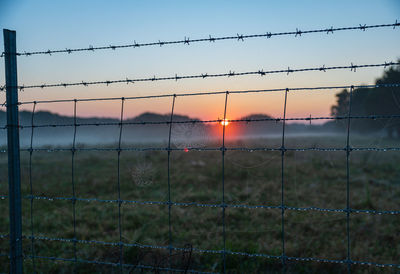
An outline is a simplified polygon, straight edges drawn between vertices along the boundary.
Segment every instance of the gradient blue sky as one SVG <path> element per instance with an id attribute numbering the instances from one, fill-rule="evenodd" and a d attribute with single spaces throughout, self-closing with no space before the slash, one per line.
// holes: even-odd
<path id="1" fill-rule="evenodd" d="M 316 1 L 107 1 L 44 1 L 0 0 L 0 27 L 17 30 L 17 45 L 19 52 L 27 51 L 122 44 L 163 40 L 178 40 L 184 37 L 196 38 L 242 34 L 251 34 L 333 27 L 352 26 L 360 24 L 376 24 L 393 23 L 400 18 L 400 0 Z M 142 48 L 43 56 L 19 57 L 18 62 L 19 83 L 24 85 L 47 83 L 119 79 L 143 77 L 193 74 L 249 71 L 322 66 L 376 63 L 395 60 L 400 57 L 400 29 L 388 29 L 341 32 L 331 34 L 311 34 L 300 37 L 274 37 L 270 39 L 253 39 L 242 42 L 232 41 Z M 360 69 L 355 73 L 348 71 L 282 74 L 265 77 L 255 76 L 199 80 L 188 80 L 121 85 L 27 90 L 20 94 L 20 101 L 45 99 L 128 96 L 197 91 L 282 88 L 289 87 L 371 83 L 382 74 L 383 69 Z M 233 95 L 229 102 L 228 116 L 234 118 L 251 113 L 266 113 L 281 117 L 283 93 L 260 95 Z M 330 106 L 334 101 L 336 91 L 290 94 L 288 104 L 288 116 L 328 115 Z M 221 116 L 223 112 L 223 97 L 210 97 L 177 99 L 176 112 L 206 119 Z M 78 106 L 79 116 L 118 116 L 119 102 L 83 103 Z M 133 116 L 145 111 L 170 112 L 170 99 L 154 100 L 142 100 L 129 103 L 126 115 Z M 72 104 L 54 104 L 38 107 L 65 114 L 72 114 Z M 0 69 L 0 84 L 4 83 L 4 65 Z"/>

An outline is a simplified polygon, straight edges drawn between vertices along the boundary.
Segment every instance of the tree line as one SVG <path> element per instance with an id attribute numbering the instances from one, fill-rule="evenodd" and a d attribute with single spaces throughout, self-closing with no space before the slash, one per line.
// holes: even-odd
<path id="1" fill-rule="evenodd" d="M 376 88 L 358 88 L 353 90 L 351 105 L 351 116 L 390 115 L 400 115 L 400 87 L 378 87 Z M 353 119 L 351 125 L 351 129 L 362 133 L 381 132 L 385 134 L 390 138 L 400 138 L 400 118 L 391 117 L 393 118 L 377 119 Z M 331 115 L 335 117 L 348 115 L 349 108 L 350 92 L 348 89 L 344 89 L 340 93 L 336 94 L 336 102 L 331 108 Z M 400 83 L 400 67 L 396 66 L 385 70 L 382 76 L 375 81 L 376 85 Z M 337 125 L 341 127 L 345 126 L 343 122 Z"/>

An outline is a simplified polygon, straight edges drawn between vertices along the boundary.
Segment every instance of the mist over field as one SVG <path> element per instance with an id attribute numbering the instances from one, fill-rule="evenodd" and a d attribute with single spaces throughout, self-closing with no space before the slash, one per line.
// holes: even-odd
<path id="1" fill-rule="evenodd" d="M 169 137 L 169 114 L 144 113 L 136 117 L 124 119 L 122 129 L 121 141 L 123 145 L 136 144 L 150 144 L 166 147 Z M 221 142 L 223 134 L 222 130 L 223 126 L 218 122 L 201 123 L 199 119 L 182 115 L 173 115 L 173 122 L 171 132 L 171 146 L 178 148 L 199 148 Z M 72 145 L 74 137 L 74 117 L 64 116 L 44 111 L 34 113 L 34 125 L 32 143 L 33 148 L 50 146 L 67 147 Z M 274 120 L 267 120 L 275 118 L 262 114 L 257 114 L 239 118 L 247 121 L 230 122 L 225 128 L 225 139 L 228 146 L 230 142 L 249 142 L 253 143 L 263 139 L 282 139 L 283 122 Z M 75 142 L 76 146 L 95 146 L 116 145 L 119 140 L 120 128 L 118 119 L 93 117 L 89 118 L 77 117 L 76 138 Z M 329 121 L 318 125 L 313 124 L 287 123 L 285 127 L 285 138 L 305 138 L 310 137 L 317 138 L 321 137 L 340 138 L 346 131 L 346 121 L 335 122 Z M 32 134 L 32 112 L 22 111 L 20 115 L 20 142 L 21 148 L 29 148 Z M 6 146 L 6 130 L 1 130 L 0 146 Z M 0 112 L 0 127 L 4 127 L 6 123 L 6 117 L 5 112 Z M 373 135 L 383 137 L 388 134 L 383 130 Z"/>

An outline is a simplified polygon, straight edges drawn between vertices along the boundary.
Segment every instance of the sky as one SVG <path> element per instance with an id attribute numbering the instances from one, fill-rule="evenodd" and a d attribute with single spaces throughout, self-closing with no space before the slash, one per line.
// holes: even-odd
<path id="1" fill-rule="evenodd" d="M 18 52 L 42 50 L 130 44 L 135 41 L 139 43 L 197 38 L 277 32 L 351 26 L 393 23 L 400 18 L 400 0 L 312 1 L 234 1 L 46 1 L 0 0 L 0 27 L 17 31 L 17 48 Z M 250 39 L 243 41 L 220 41 L 213 43 L 195 43 L 188 45 L 171 45 L 103 51 L 18 57 L 18 85 L 44 84 L 149 77 L 249 71 L 315 67 L 381 63 L 397 60 L 400 56 L 400 28 L 386 28 L 363 31 L 349 31 L 330 34 L 307 34 L 300 37 L 288 36 Z M 383 72 L 382 68 L 319 72 L 303 72 L 299 73 L 207 79 L 167 81 L 65 88 L 29 89 L 19 93 L 20 101 L 59 99 L 141 96 L 147 95 L 218 91 L 345 85 L 372 84 Z M 257 112 L 282 117 L 284 92 L 230 95 L 228 101 L 227 118 L 234 119 Z M 287 117 L 328 116 L 338 90 L 288 93 Z M 223 117 L 224 105 L 224 95 L 194 97 L 177 97 L 175 112 L 203 119 L 214 119 Z M 147 111 L 168 114 L 171 110 L 171 98 L 158 99 L 143 99 L 126 102 L 124 117 L 132 117 Z M 79 116 L 119 117 L 121 101 L 104 102 L 78 103 L 77 110 Z M 73 103 L 37 105 L 37 110 L 47 110 L 66 115 L 73 115 Z M 4 85 L 4 65 L 0 65 L 0 85 Z M 5 101 L 5 94 L 0 94 L 0 100 Z M 24 109 L 31 110 L 33 105 L 27 105 Z"/>

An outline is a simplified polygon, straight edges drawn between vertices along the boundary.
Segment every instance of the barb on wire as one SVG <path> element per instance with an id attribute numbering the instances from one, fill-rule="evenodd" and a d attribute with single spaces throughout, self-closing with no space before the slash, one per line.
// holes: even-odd
<path id="1" fill-rule="evenodd" d="M 393 27 L 393 29 L 400 25 L 396 19 L 395 23 L 389 24 L 364 25 L 360 24 L 357 26 L 344 27 L 332 28 L 334 27 L 301 31 L 300 29 L 296 28 L 296 31 L 276 32 L 275 33 L 269 32 L 261 34 L 251 34 L 247 35 L 239 34 L 232 36 L 212 37 L 210 34 L 208 38 L 191 39 L 187 36 L 182 40 L 178 40 L 162 41 L 146 43 L 137 43 L 135 40 L 132 44 L 118 45 L 114 45 L 95 47 L 91 45 L 86 48 L 69 48 L 57 50 L 52 50 L 25 52 L 15 53 L 19 56 L 46 55 L 50 55 L 56 53 L 66 53 L 70 54 L 76 52 L 103 50 L 113 50 L 125 48 L 134 48 L 150 46 L 158 46 L 169 45 L 184 44 L 189 45 L 190 43 L 205 42 L 212 42 L 226 40 L 231 40 L 244 41 L 244 39 L 257 38 L 270 38 L 273 36 L 301 36 L 305 34 L 320 33 L 333 33 L 337 31 L 343 31 L 360 30 L 364 31 L 368 29 L 384 28 Z M 3 52 L 0 57 L 4 57 L 5 53 Z"/>
<path id="2" fill-rule="evenodd" d="M 185 44 L 189 45 L 190 43 L 190 38 L 189 37 L 185 37 L 184 40 L 184 44 Z"/>
<path id="3" fill-rule="evenodd" d="M 264 76 L 266 74 L 263 70 L 259 70 L 258 73 L 261 75 L 259 76 Z"/>
<path id="4" fill-rule="evenodd" d="M 241 72 L 236 72 L 230 71 L 226 73 L 209 74 L 207 73 L 203 74 L 179 76 L 179 79 L 186 79 L 205 78 L 210 77 L 214 78 L 221 77 L 232 77 L 236 76 L 257 75 L 273 74 L 286 73 L 302 72 L 321 71 L 325 72 L 328 70 L 337 70 L 350 69 L 355 72 L 357 68 L 361 68 L 384 67 L 400 65 L 400 62 L 383 62 L 385 63 L 356 65 L 352 63 L 349 67 L 349 65 L 335 66 L 325 67 L 325 65 L 321 67 L 311 67 L 307 68 L 291 69 L 289 66 L 287 69 L 275 70 L 269 70 L 267 71 L 261 70 Z M 153 81 L 158 81 L 173 80 L 177 81 L 177 77 L 175 73 L 175 76 L 162 77 L 158 77 L 154 76 L 150 78 L 139 78 L 128 80 L 127 78 L 125 79 L 87 82 L 85 81 L 80 82 L 48 84 L 32 85 L 23 86 L 22 85 L 23 89 L 40 88 L 62 87 L 75 86 L 84 86 L 106 84 L 107 86 L 111 84 L 122 83 L 144 82 Z M 19 90 L 21 86 L 18 86 Z"/>
<path id="5" fill-rule="evenodd" d="M 351 70 L 352 71 L 356 72 L 356 70 L 357 66 L 352 63 L 351 64 L 351 68 L 350 66 Z M 387 64 L 385 61 L 384 66 L 385 69 L 387 65 Z"/>

